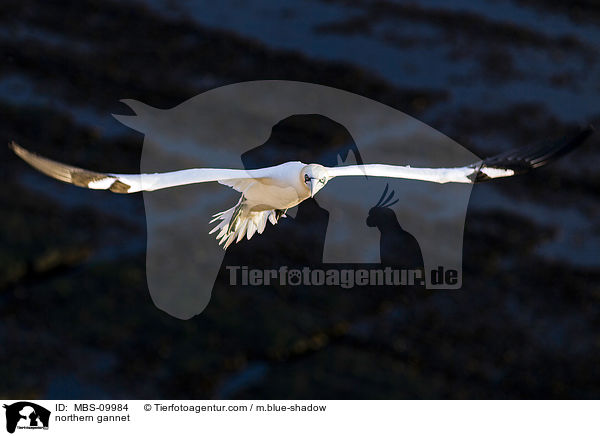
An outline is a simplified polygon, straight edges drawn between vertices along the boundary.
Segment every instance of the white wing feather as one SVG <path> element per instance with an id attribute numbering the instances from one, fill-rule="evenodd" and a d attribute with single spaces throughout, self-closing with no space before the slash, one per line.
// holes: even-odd
<path id="1" fill-rule="evenodd" d="M 258 178 L 265 179 L 276 172 L 273 167 L 252 170 L 234 169 L 201 168 L 189 169 L 163 173 L 143 174 L 129 174 L 101 173 L 65 164 L 40 156 L 27 150 L 13 142 L 9 145 L 15 153 L 32 166 L 48 176 L 64 182 L 91 189 L 102 190 L 109 190 L 119 193 L 131 193 L 143 191 L 150 191 L 191 184 L 209 182 L 220 182 L 242 192 Z"/>
<path id="2" fill-rule="evenodd" d="M 559 158 L 584 143 L 593 134 L 594 130 L 593 126 L 588 126 L 560 139 L 553 141 L 545 141 L 525 147 L 507 151 L 472 164 L 467 166 L 451 168 L 415 168 L 408 166 L 400 166 L 377 164 L 358 165 L 327 168 L 328 174 L 330 178 L 341 176 L 368 176 L 410 179 L 440 183 L 475 183 L 522 174 L 545 165 Z"/>
<path id="3" fill-rule="evenodd" d="M 379 177 L 398 178 L 443 183 L 453 182 L 458 183 L 473 183 L 473 180 L 468 176 L 474 173 L 474 167 L 440 168 L 414 168 L 410 166 L 399 166 L 380 164 L 367 164 L 361 165 L 334 167 L 326 168 L 330 178 L 342 176 L 366 176 Z"/>

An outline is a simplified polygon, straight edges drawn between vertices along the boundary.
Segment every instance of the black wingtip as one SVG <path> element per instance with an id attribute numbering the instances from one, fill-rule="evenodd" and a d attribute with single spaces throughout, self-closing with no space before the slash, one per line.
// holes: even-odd
<path id="1" fill-rule="evenodd" d="M 480 163 L 478 168 L 474 167 L 474 172 L 470 177 L 475 183 L 487 181 L 495 178 L 487 175 L 480 170 L 486 168 L 490 168 L 512 170 L 514 175 L 527 173 L 533 169 L 541 167 L 560 158 L 569 153 L 586 142 L 587 140 L 595 131 L 594 127 L 591 124 L 556 141 L 546 141 L 527 147 L 510 151 L 485 159 Z"/>
<path id="2" fill-rule="evenodd" d="M 557 159 L 569 153 L 579 146 L 583 145 L 586 141 L 595 131 L 594 127 L 590 124 L 585 128 L 580 129 L 579 131 L 566 136 L 561 140 L 557 141 L 554 145 L 554 147 L 550 147 L 546 156 L 540 156 L 537 160 L 537 162 L 532 161 L 532 166 L 535 167 L 544 165 L 547 163 Z"/>

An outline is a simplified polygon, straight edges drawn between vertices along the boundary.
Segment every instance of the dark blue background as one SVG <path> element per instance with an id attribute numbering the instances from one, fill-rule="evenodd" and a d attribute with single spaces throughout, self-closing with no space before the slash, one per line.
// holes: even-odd
<path id="1" fill-rule="evenodd" d="M 207 311 L 188 322 L 171 318 L 152 305 L 145 282 L 145 221 L 142 197 L 87 191 L 52 181 L 28 168 L 4 147 L 0 152 L 0 397 L 41 398 L 597 398 L 600 391 L 600 258 L 599 155 L 597 137 L 558 163 L 533 174 L 474 187 L 465 232 L 463 290 L 450 292 L 338 293 L 333 297 L 295 288 L 272 290 L 231 289 L 214 295 Z M 594 1 L 560 2 L 552 0 L 416 1 L 301 1 L 144 2 L 3 0 L 0 11 L 0 141 L 14 140 L 46 156 L 101 171 L 138 172 L 143 137 L 116 122 L 109 113 L 127 113 L 118 99 L 131 98 L 165 109 L 213 87 L 246 80 L 265 79 L 299 80 L 337 87 L 375 99 L 418 118 L 482 156 L 566 133 L 572 128 L 600 120 L 600 8 Z"/>

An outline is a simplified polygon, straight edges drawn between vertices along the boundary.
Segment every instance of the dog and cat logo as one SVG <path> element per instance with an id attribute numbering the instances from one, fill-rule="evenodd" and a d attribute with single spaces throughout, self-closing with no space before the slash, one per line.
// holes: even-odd
<path id="1" fill-rule="evenodd" d="M 43 407 L 31 402 L 22 401 L 8 405 L 4 405 L 6 417 L 6 430 L 10 433 L 14 433 L 16 429 L 48 429 L 49 421 L 51 412 Z"/>

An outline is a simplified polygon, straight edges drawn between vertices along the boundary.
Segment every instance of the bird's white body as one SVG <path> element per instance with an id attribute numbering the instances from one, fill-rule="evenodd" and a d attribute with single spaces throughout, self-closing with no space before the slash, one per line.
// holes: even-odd
<path id="1" fill-rule="evenodd" d="M 268 220 L 275 226 L 281 216 L 285 217 L 285 211 L 299 204 L 306 199 L 313 195 L 325 185 L 327 178 L 324 167 L 313 164 L 308 165 L 298 161 L 293 161 L 274 166 L 256 170 L 248 170 L 246 178 L 225 179 L 219 180 L 219 183 L 226 185 L 242 193 L 240 200 L 234 207 L 215 215 L 213 221 L 221 220 L 210 233 L 218 232 L 217 237 L 226 249 L 233 242 L 239 242 L 245 235 L 249 240 L 255 232 L 262 233 Z M 320 176 L 322 183 L 318 182 L 315 176 Z M 313 186 L 313 179 L 316 180 Z"/>
<path id="2" fill-rule="evenodd" d="M 289 162 L 265 169 L 264 173 L 268 173 L 268 177 L 257 177 L 241 182 L 247 185 L 246 189 L 242 190 L 234 188 L 241 183 L 236 180 L 230 182 L 226 180 L 218 182 L 230 186 L 243 193 L 246 200 L 249 206 L 251 211 L 262 211 L 275 209 L 284 210 L 295 206 L 309 197 L 310 197 L 310 190 L 302 180 L 300 175 L 302 170 L 307 164 L 297 161 L 293 162 Z"/>

